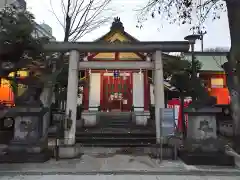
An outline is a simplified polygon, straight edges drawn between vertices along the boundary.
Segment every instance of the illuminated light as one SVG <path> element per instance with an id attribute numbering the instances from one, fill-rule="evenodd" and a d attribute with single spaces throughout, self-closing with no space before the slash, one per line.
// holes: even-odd
<path id="1" fill-rule="evenodd" d="M 224 84 L 224 82 L 223 78 L 211 78 L 211 87 L 214 88 L 223 88 Z"/>

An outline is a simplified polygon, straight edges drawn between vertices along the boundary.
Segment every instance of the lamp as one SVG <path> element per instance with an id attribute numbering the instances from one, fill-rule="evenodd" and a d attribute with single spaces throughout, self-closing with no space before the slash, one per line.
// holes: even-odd
<path id="1" fill-rule="evenodd" d="M 195 52 L 194 54 L 195 43 L 197 39 L 201 39 L 201 35 L 197 34 L 191 34 L 193 35 L 189 35 L 184 38 L 185 40 L 189 41 L 191 48 L 192 62 L 191 60 L 192 64 L 192 79 L 195 79 L 197 76 L 196 68 L 195 59 Z"/>

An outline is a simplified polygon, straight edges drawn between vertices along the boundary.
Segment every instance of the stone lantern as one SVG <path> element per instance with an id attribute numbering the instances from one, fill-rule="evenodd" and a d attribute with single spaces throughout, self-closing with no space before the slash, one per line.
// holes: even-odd
<path id="1" fill-rule="evenodd" d="M 50 159 L 50 153 L 46 152 L 47 147 L 47 143 L 44 139 L 43 128 L 43 118 L 47 115 L 48 109 L 43 107 L 35 106 L 30 107 L 28 106 L 23 106 L 19 107 L 14 107 L 10 109 L 5 113 L 4 117 L 8 118 L 12 118 L 14 121 L 14 136 L 9 145 L 6 149 L 1 152 L 0 157 L 0 162 L 7 163 L 14 163 L 35 162 L 44 162 Z"/>

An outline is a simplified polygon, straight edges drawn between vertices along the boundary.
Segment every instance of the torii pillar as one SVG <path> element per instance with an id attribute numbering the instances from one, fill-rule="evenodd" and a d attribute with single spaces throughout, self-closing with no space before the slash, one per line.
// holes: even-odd
<path id="1" fill-rule="evenodd" d="M 69 117 L 71 120 L 72 122 L 71 127 L 69 130 L 65 130 L 64 134 L 65 144 L 68 145 L 74 145 L 75 143 L 76 125 L 77 113 L 77 109 L 78 89 L 78 76 L 79 70 L 78 66 L 79 60 L 79 52 L 75 50 L 71 50 L 73 51 L 70 51 L 69 63 L 68 74 L 68 79 L 67 94 L 66 113 L 66 117 Z"/>
<path id="2" fill-rule="evenodd" d="M 161 132 L 162 120 L 160 116 L 160 109 L 165 107 L 164 90 L 164 84 L 163 71 L 162 54 L 163 53 L 159 50 L 154 53 L 153 61 L 154 59 L 154 93 L 155 111 L 155 116 L 156 134 L 156 141 L 159 145 L 161 142 Z"/>

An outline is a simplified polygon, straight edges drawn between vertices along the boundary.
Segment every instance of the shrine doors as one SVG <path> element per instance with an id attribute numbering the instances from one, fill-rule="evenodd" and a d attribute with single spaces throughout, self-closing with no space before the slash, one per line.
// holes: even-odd
<path id="1" fill-rule="evenodd" d="M 109 110 L 110 111 L 130 111 L 132 106 L 132 78 L 131 73 L 119 73 L 119 77 L 115 77 L 114 78 L 113 73 L 103 73 L 102 76 L 102 83 L 101 106 L 105 111 Z"/>

